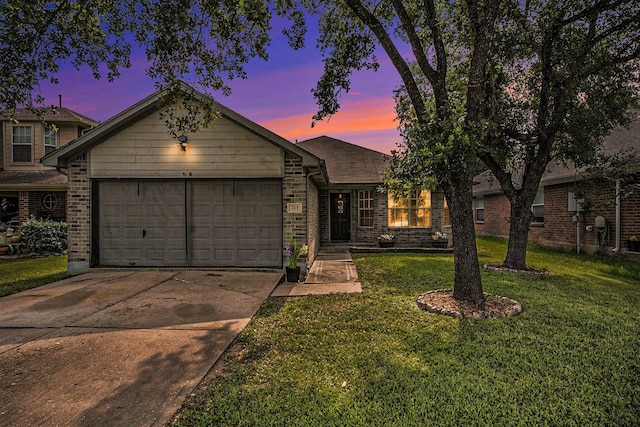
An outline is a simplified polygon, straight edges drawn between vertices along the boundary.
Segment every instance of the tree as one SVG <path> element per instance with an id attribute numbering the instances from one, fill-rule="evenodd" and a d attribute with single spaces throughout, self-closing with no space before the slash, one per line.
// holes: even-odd
<path id="1" fill-rule="evenodd" d="M 407 183 L 420 184 L 432 180 L 444 190 L 450 212 L 454 245 L 454 298 L 481 304 L 484 300 L 477 255 L 472 207 L 473 178 L 477 172 L 478 146 L 483 137 L 482 114 L 491 46 L 498 29 L 499 17 L 503 14 L 504 3 L 498 0 L 455 2 L 438 2 L 434 0 L 375 2 L 349 0 L 330 5 L 322 11 L 320 48 L 326 53 L 324 73 L 314 92 L 321 109 L 315 118 L 320 119 L 337 111 L 340 91 L 348 89 L 351 70 L 377 67 L 374 47 L 379 43 L 401 77 L 403 84 L 398 110 L 409 150 L 402 166 L 393 168 L 387 184 L 393 189 L 401 188 Z M 401 52 L 406 48 L 410 49 L 413 58 L 405 59 Z"/>
<path id="2" fill-rule="evenodd" d="M 580 167 L 598 163 L 603 139 L 615 126 L 629 124 L 631 108 L 637 105 L 640 68 L 640 3 L 634 0 L 594 1 L 562 1 L 528 1 L 513 8 L 509 19 L 501 25 L 501 33 L 492 49 L 487 71 L 491 77 L 486 87 L 483 117 L 487 123 L 487 130 L 479 157 L 493 174 L 510 203 L 510 228 L 508 249 L 504 265 L 511 268 L 526 269 L 526 251 L 529 227 L 533 218 L 531 207 L 547 165 L 551 162 L 567 164 L 571 162 Z"/>

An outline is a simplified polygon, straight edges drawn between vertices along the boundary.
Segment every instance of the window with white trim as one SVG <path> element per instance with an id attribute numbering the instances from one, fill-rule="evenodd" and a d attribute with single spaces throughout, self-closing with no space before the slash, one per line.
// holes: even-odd
<path id="1" fill-rule="evenodd" d="M 57 137 L 58 133 L 52 129 L 45 128 L 44 135 L 44 149 L 45 155 L 50 153 L 57 148 Z"/>
<path id="2" fill-rule="evenodd" d="M 535 223 L 544 223 L 544 189 L 538 191 L 534 200 L 532 204 L 531 209 L 534 218 L 533 221 Z"/>
<path id="3" fill-rule="evenodd" d="M 388 227 L 430 227 L 431 194 L 429 190 L 417 190 L 409 193 L 407 197 L 400 197 L 396 198 L 391 194 L 388 195 Z"/>
<path id="4" fill-rule="evenodd" d="M 476 222 L 480 223 L 484 222 L 484 196 L 480 196 L 475 198 L 475 218 Z"/>
<path id="5" fill-rule="evenodd" d="M 444 200 L 443 209 L 444 222 L 443 225 L 446 226 L 451 226 L 451 222 L 450 213 L 447 201 L 445 196 Z"/>
<path id="6" fill-rule="evenodd" d="M 361 227 L 373 227 L 373 198 L 370 190 L 359 190 L 358 193 L 358 225 Z"/>
<path id="7" fill-rule="evenodd" d="M 32 163 L 32 130 L 31 126 L 12 126 L 12 161 L 18 163 Z"/>

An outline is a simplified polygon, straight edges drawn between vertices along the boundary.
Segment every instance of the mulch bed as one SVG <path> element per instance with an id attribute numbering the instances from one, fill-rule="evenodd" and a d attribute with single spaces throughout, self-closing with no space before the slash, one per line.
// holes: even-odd
<path id="1" fill-rule="evenodd" d="M 484 269 L 494 271 L 501 271 L 519 274 L 542 275 L 549 275 L 548 271 L 529 267 L 525 269 L 516 269 L 505 267 L 500 264 L 484 264 Z"/>
<path id="2" fill-rule="evenodd" d="M 516 316 L 522 312 L 522 307 L 519 302 L 505 297 L 484 293 L 485 301 L 482 306 L 476 306 L 473 302 L 465 301 L 458 301 L 453 298 L 453 290 L 449 289 L 438 290 L 430 291 L 419 296 L 417 302 L 418 306 L 422 309 L 434 313 L 441 314 L 461 319 L 465 318 L 481 320 L 479 319 L 502 318 Z"/>

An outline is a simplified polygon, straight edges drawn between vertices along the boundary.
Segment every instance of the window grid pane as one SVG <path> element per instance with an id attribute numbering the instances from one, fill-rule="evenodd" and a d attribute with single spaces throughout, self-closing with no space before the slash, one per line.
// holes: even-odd
<path id="1" fill-rule="evenodd" d="M 362 190 L 358 192 L 359 226 L 364 227 L 373 227 L 373 199 L 370 190 Z"/>
<path id="2" fill-rule="evenodd" d="M 388 200 L 389 207 L 388 214 L 388 227 L 430 227 L 430 217 L 431 193 L 427 190 L 418 190 L 410 193 L 407 197 L 403 197 L 396 199 L 389 193 Z"/>
<path id="3" fill-rule="evenodd" d="M 27 126 L 14 126 L 12 129 L 12 152 L 13 150 L 12 158 L 13 162 L 31 162 L 32 160 L 31 154 L 32 150 L 31 143 L 31 127 Z"/>
<path id="4" fill-rule="evenodd" d="M 45 154 L 48 154 L 56 149 L 57 145 L 57 132 L 51 129 L 45 129 L 44 136 L 44 142 Z"/>

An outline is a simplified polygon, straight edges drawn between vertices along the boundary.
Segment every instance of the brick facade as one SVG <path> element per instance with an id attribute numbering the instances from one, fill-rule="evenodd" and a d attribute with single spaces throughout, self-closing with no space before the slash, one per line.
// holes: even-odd
<path id="1" fill-rule="evenodd" d="M 309 244 L 307 218 L 309 212 L 307 204 L 307 177 L 302 162 L 302 158 L 290 153 L 285 152 L 284 161 L 283 196 L 283 241 L 285 246 L 291 240 L 299 244 Z M 292 203 L 300 204 L 303 209 L 299 212 L 290 212 L 289 207 Z M 312 256 L 308 258 L 312 261 Z"/>
<path id="2" fill-rule="evenodd" d="M 569 193 L 574 191 L 574 183 L 544 186 L 544 224 L 532 223 L 529 234 L 529 240 L 547 246 L 576 250 L 577 233 L 580 233 L 580 250 L 591 253 L 600 247 L 609 248 L 615 247 L 616 221 L 615 189 L 602 190 L 598 195 L 586 192 L 585 198 L 591 206 L 580 214 L 580 224 L 578 228 L 572 220 L 576 212 L 569 212 Z M 509 202 L 502 194 L 484 195 L 485 222 L 476 223 L 476 232 L 481 235 L 492 235 L 508 237 L 509 231 Z M 634 194 L 621 200 L 620 241 L 621 251 L 626 250 L 627 241 L 631 235 L 640 236 L 640 194 Z M 595 226 L 595 220 L 599 215 L 606 220 L 607 228 L 598 230 Z M 636 182 L 640 181 L 640 174 L 636 174 Z"/>
<path id="3" fill-rule="evenodd" d="M 91 233 L 91 201 L 90 182 L 87 173 L 87 156 L 84 154 L 68 162 L 68 169 L 69 175 L 67 201 L 68 245 L 68 270 L 70 274 L 87 271 L 90 265 Z"/>
<path id="4" fill-rule="evenodd" d="M 388 195 L 378 191 L 378 185 L 362 185 L 355 188 L 344 187 L 340 188 L 324 189 L 320 191 L 321 241 L 325 244 L 331 243 L 330 232 L 330 193 L 348 193 L 350 197 L 351 220 L 350 227 L 351 237 L 348 244 L 355 245 L 372 246 L 377 245 L 379 235 L 384 234 L 394 234 L 396 246 L 409 247 L 428 247 L 432 245 L 432 234 L 436 231 L 443 231 L 450 236 L 450 226 L 445 225 L 444 214 L 444 195 L 440 192 L 431 192 L 431 226 L 418 228 L 406 227 L 388 227 Z M 369 190 L 373 199 L 373 226 L 359 226 L 358 197 L 360 190 Z"/>
<path id="5" fill-rule="evenodd" d="M 66 220 L 67 196 L 66 192 L 54 191 L 20 191 L 18 194 L 18 220 L 21 224 L 26 221 L 32 216 L 38 219 Z"/>

